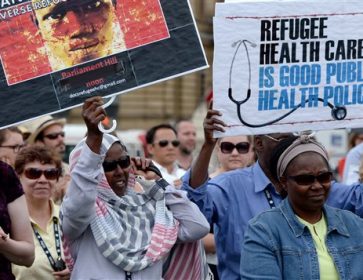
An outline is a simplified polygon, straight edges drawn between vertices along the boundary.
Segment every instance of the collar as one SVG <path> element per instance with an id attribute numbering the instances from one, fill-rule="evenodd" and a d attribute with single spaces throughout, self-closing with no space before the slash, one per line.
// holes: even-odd
<path id="1" fill-rule="evenodd" d="M 339 212 L 341 210 L 324 205 L 323 210 L 327 224 L 327 234 L 333 231 L 337 232 L 341 235 L 348 237 L 350 236 L 347 228 Z M 288 197 L 281 202 L 279 208 L 295 235 L 297 237 L 301 236 L 304 232 L 306 226 L 299 222 L 295 215 L 288 199 Z"/>
<path id="2" fill-rule="evenodd" d="M 50 199 L 49 204 L 50 202 L 51 210 L 51 215 L 49 220 L 48 221 L 48 225 L 53 222 L 53 218 L 56 218 L 58 221 L 59 223 L 59 206 L 54 203 L 52 199 Z M 30 222 L 38 227 L 39 227 L 37 223 L 30 217 Z"/>
<path id="3" fill-rule="evenodd" d="M 169 173 L 167 169 L 155 161 L 153 159 L 152 161 L 159 170 L 163 173 L 165 173 L 171 175 L 176 175 L 177 171 L 182 168 L 179 168 L 176 162 L 173 165 L 173 169 L 171 173 Z"/>
<path id="4" fill-rule="evenodd" d="M 256 193 L 264 191 L 268 186 L 271 183 L 267 176 L 265 174 L 260 165 L 258 161 L 252 166 L 252 173 L 254 184 L 255 191 Z"/>

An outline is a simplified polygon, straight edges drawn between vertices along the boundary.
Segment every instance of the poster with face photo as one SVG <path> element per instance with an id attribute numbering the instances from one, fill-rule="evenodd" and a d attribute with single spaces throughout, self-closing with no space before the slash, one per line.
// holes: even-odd
<path id="1" fill-rule="evenodd" d="M 8 5 L 4 1 L 0 16 L 1 43 L 0 53 L 8 85 L 11 85 L 78 65 L 163 39 L 169 38 L 169 33 L 159 0 L 137 1 L 96 0 L 71 1 L 55 0 L 46 1 L 42 0 L 32 0 L 18 5 Z M 31 62 L 32 67 L 28 67 Z"/>
<path id="2" fill-rule="evenodd" d="M 7 116 L 0 119 L 0 127 L 4 127 L 43 115 L 60 111 L 80 105 L 86 98 L 96 95 L 111 96 L 142 87 L 207 67 L 207 63 L 188 0 L 177 1 L 149 0 L 142 1 L 134 0 L 127 1 L 115 0 L 1 0 L 0 5 L 0 57 L 1 61 L 0 84 L 1 112 Z"/>

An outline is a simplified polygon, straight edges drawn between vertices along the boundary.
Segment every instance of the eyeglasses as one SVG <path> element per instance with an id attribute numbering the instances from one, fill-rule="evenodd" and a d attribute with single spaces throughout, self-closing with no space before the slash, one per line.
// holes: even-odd
<path id="1" fill-rule="evenodd" d="M 221 142 L 220 146 L 221 152 L 225 154 L 231 154 L 236 147 L 238 153 L 241 154 L 247 154 L 250 148 L 250 143 L 246 142 L 240 142 L 236 144 L 236 145 L 230 142 Z"/>
<path id="2" fill-rule="evenodd" d="M 13 149 L 14 153 L 18 153 L 21 149 L 25 147 L 25 144 L 22 144 L 18 145 L 6 145 L 0 146 L 0 147 L 4 148 L 8 148 Z"/>
<path id="3" fill-rule="evenodd" d="M 170 143 L 171 143 L 173 147 L 178 147 L 180 145 L 180 141 L 178 140 L 171 140 L 173 141 L 165 140 L 160 140 L 158 143 L 159 146 L 163 148 L 164 147 L 168 146 L 169 144 Z"/>
<path id="4" fill-rule="evenodd" d="M 24 173 L 27 178 L 30 179 L 34 179 L 32 180 L 39 179 L 44 173 L 45 178 L 48 180 L 54 180 L 58 179 L 61 174 L 61 172 L 60 170 L 56 168 L 52 168 L 43 170 L 38 168 L 27 168 L 29 169 L 25 169 Z"/>
<path id="5" fill-rule="evenodd" d="M 105 172 L 110 172 L 116 169 L 118 165 L 121 169 L 125 169 L 129 167 L 131 163 L 130 157 L 128 155 L 126 156 L 120 158 L 120 159 L 112 161 L 104 161 L 103 164 L 103 168 Z"/>
<path id="6" fill-rule="evenodd" d="M 332 172 L 324 172 L 316 176 L 309 174 L 303 174 L 295 176 L 288 176 L 288 178 L 293 180 L 299 185 L 312 185 L 315 181 L 316 180 L 321 184 L 323 185 L 330 184 L 333 176 Z"/>
<path id="7" fill-rule="evenodd" d="M 65 137 L 65 133 L 63 130 L 62 132 L 52 133 L 42 136 L 51 140 L 55 140 L 56 139 L 60 136 L 64 138 Z"/>

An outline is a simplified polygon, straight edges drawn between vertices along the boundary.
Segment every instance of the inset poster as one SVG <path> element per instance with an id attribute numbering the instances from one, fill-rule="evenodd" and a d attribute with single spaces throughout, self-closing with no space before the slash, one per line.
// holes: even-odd
<path id="1" fill-rule="evenodd" d="M 0 56 L 1 60 L 0 83 L 1 113 L 8 116 L 0 119 L 0 128 L 42 115 L 59 111 L 79 105 L 88 97 L 96 95 L 109 96 L 117 94 L 207 67 L 207 62 L 188 1 L 138 0 L 1 0 L 0 4 Z"/>

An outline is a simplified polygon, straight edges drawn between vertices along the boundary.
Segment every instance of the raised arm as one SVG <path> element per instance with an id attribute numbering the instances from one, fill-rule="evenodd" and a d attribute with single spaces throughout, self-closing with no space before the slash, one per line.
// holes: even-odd
<path id="1" fill-rule="evenodd" d="M 219 111 L 211 109 L 212 105 L 210 104 L 208 111 L 203 123 L 204 131 L 204 142 L 202 146 L 199 154 L 193 164 L 191 170 L 189 185 L 193 188 L 196 188 L 202 185 L 208 178 L 208 169 L 210 162 L 211 156 L 213 152 L 217 139 L 213 137 L 213 132 L 216 131 L 224 132 L 225 123 L 217 118 L 217 116 L 221 116 L 221 113 Z"/>
<path id="2" fill-rule="evenodd" d="M 86 100 L 83 106 L 82 112 L 82 116 L 87 127 L 87 136 L 85 144 L 82 148 L 77 162 L 75 166 L 71 166 L 71 182 L 62 205 L 62 226 L 65 236 L 71 240 L 78 238 L 86 229 L 89 225 L 91 220 L 95 214 L 95 206 L 97 194 L 97 186 L 102 177 L 102 170 L 100 167 L 105 156 L 100 154 L 101 146 L 103 135 L 98 129 L 98 123 L 105 118 L 105 110 L 102 108 L 103 102 L 101 97 L 94 97 Z"/>
<path id="3" fill-rule="evenodd" d="M 180 190 L 177 190 L 169 185 L 166 190 L 166 203 L 168 207 L 173 213 L 174 218 L 178 220 L 180 224 L 179 228 L 178 237 L 179 240 L 185 242 L 197 240 L 202 238 L 209 233 L 209 223 L 196 205 L 188 199 L 185 192 Z"/>

